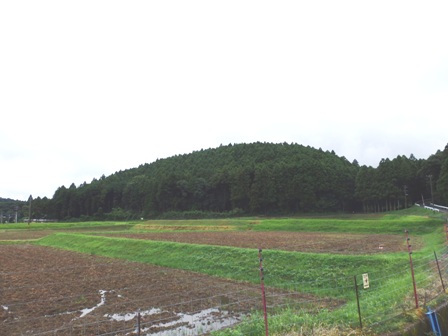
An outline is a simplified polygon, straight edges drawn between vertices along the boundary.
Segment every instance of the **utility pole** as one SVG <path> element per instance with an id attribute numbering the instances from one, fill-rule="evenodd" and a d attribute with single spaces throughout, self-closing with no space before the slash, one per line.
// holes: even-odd
<path id="1" fill-rule="evenodd" d="M 404 185 L 404 190 L 405 204 L 405 208 L 407 208 L 407 198 L 408 194 L 407 189 L 407 185 Z"/>
<path id="2" fill-rule="evenodd" d="M 432 179 L 433 175 L 431 174 L 427 176 L 429 179 L 430 183 L 431 197 L 431 202 L 433 206 L 434 203 L 433 192 Z"/>
<path id="3" fill-rule="evenodd" d="M 33 201 L 32 195 L 30 195 L 28 200 L 29 204 L 29 209 L 28 222 L 28 226 L 30 225 L 31 219 L 31 213 L 32 199 Z"/>

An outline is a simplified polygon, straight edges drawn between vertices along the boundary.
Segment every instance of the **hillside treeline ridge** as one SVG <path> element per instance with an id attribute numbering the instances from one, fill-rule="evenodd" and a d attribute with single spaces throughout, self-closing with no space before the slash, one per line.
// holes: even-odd
<path id="1" fill-rule="evenodd" d="M 296 144 L 258 143 L 232 144 L 171 157 L 95 179 L 90 183 L 58 187 L 51 199 L 39 198 L 32 201 L 32 218 L 52 218 L 60 220 L 115 220 L 145 218 L 191 218 L 240 215 L 288 215 L 301 213 L 350 212 L 378 212 L 404 208 L 424 199 L 448 205 L 448 146 L 426 159 L 417 159 L 413 156 L 398 156 L 393 159 L 382 159 L 377 167 L 360 166 L 356 160 L 352 162 L 329 151 Z M 28 205 L 24 203 L 24 214 Z"/>

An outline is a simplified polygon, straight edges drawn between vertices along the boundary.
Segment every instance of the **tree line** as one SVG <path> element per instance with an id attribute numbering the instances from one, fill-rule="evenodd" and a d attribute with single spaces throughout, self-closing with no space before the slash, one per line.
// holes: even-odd
<path id="1" fill-rule="evenodd" d="M 188 218 L 241 215 L 291 215 L 301 213 L 349 212 L 378 212 L 404 208 L 422 200 L 448 205 L 448 146 L 426 159 L 416 159 L 413 155 L 381 160 L 378 167 L 360 166 L 357 161 L 350 162 L 344 157 L 339 157 L 333 152 L 295 144 L 278 144 L 257 142 L 248 144 L 232 144 L 171 157 L 99 178 L 89 183 L 59 187 L 51 199 L 38 197 L 32 202 L 32 218 L 52 218 L 60 220 L 116 220 L 145 218 L 184 217 Z M 29 204 L 23 203 L 25 209 Z"/>

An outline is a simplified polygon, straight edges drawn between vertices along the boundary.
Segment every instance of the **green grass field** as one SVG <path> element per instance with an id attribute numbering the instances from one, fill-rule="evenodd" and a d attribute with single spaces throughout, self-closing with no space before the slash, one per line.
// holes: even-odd
<path id="1" fill-rule="evenodd" d="M 29 232 L 47 230 L 47 235 L 30 243 L 80 252 L 198 272 L 217 277 L 260 284 L 258 253 L 256 249 L 243 248 L 106 237 L 100 235 L 105 233 L 213 231 L 265 231 L 379 234 L 395 234 L 404 237 L 404 230 L 409 230 L 410 237 L 418 237 L 423 243 L 423 247 L 412 252 L 420 299 L 433 304 L 446 299 L 437 288 L 439 280 L 434 270 L 434 250 L 440 255 L 445 254 L 444 217 L 416 207 L 409 210 L 381 215 L 323 216 L 300 218 L 246 218 L 222 220 L 196 220 L 90 223 L 8 224 L 0 227 L 0 241 L 3 232 Z M 294 305 L 271 310 L 269 316 L 270 334 L 275 335 L 300 335 L 291 333 L 299 328 L 330 330 L 336 328 L 340 330 L 355 330 L 358 326 L 358 314 L 354 285 L 354 277 L 362 284 L 361 274 L 369 273 L 370 288 L 359 292 L 364 324 L 372 335 L 383 333 L 388 330 L 399 330 L 407 323 L 418 320 L 419 310 L 415 309 L 413 299 L 413 289 L 409 266 L 409 254 L 400 252 L 359 255 L 295 252 L 278 250 L 264 250 L 265 286 L 307 293 L 319 298 L 330 298 L 344 303 L 334 310 L 324 308 L 312 313 Z M 217 332 L 217 335 L 238 335 L 263 334 L 264 326 L 261 312 L 254 312 L 251 318 L 235 328 Z M 16 243 L 23 243 L 27 240 L 22 238 Z M 0 243 L 13 243 L 14 240 L 5 241 Z"/>

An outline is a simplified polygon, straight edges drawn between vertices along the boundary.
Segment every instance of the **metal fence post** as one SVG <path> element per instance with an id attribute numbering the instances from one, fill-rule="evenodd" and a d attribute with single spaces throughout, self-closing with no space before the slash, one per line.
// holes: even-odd
<path id="1" fill-rule="evenodd" d="M 447 222 L 444 226 L 445 228 L 445 233 L 446 239 L 448 242 L 448 224 Z M 448 217 L 447 220 L 448 222 Z"/>
<path id="2" fill-rule="evenodd" d="M 264 316 L 265 328 L 265 332 L 266 336 L 269 336 L 268 329 L 267 310 L 266 299 L 264 281 L 264 271 L 262 262 L 263 260 L 262 254 L 262 250 L 263 249 L 259 248 L 259 254 L 258 252 L 259 260 L 260 282 L 261 284 L 262 297 Z"/>
<path id="3" fill-rule="evenodd" d="M 141 330 L 141 320 L 140 309 L 138 309 L 137 316 L 137 336 L 140 336 Z"/>
<path id="4" fill-rule="evenodd" d="M 415 303 L 416 308 L 419 308 L 418 298 L 414 271 L 412 259 L 412 253 L 410 241 L 409 234 L 408 230 L 405 230 L 406 236 L 406 240 L 408 249 L 410 264 L 412 278 L 413 284 L 414 293 Z"/>
<path id="5" fill-rule="evenodd" d="M 360 328 L 362 331 L 363 326 L 362 325 L 362 320 L 360 307 L 359 296 L 357 281 L 356 274 L 354 277 L 355 292 L 356 294 L 357 305 L 359 320 Z"/>
<path id="6" fill-rule="evenodd" d="M 443 280 L 443 278 L 441 272 L 440 267 L 437 256 L 436 252 L 434 250 L 434 254 L 437 267 L 438 271 L 442 286 L 443 291 L 445 294 L 445 286 Z"/>

